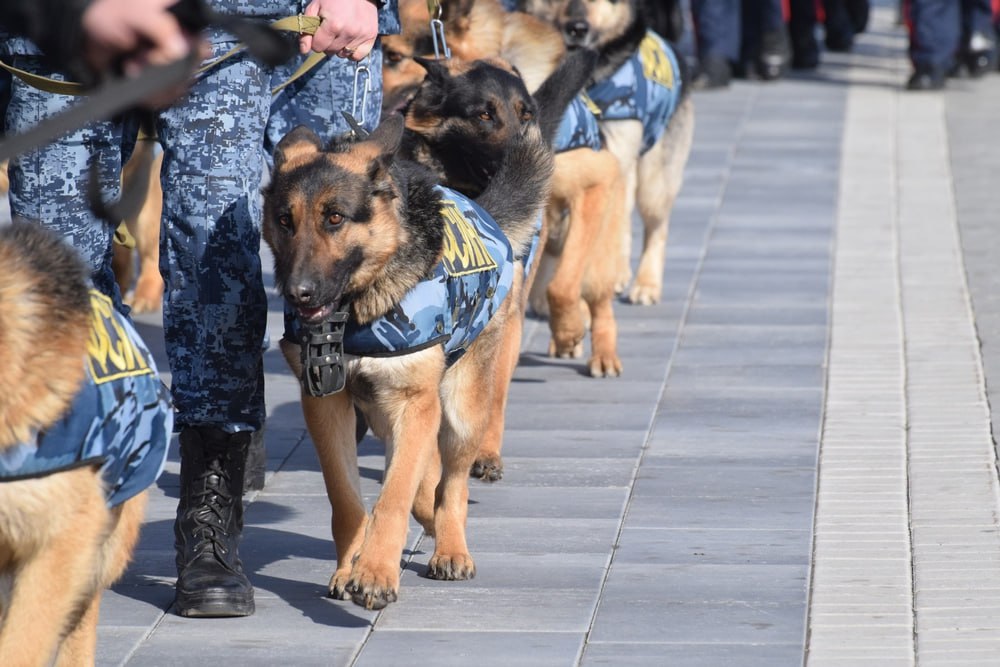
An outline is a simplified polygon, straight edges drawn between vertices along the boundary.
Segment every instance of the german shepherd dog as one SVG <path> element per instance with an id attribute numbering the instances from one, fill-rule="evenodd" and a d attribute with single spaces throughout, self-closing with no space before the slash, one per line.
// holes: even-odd
<path id="1" fill-rule="evenodd" d="M 594 52 L 580 51 L 566 58 L 533 96 L 529 96 L 510 64 L 498 58 L 470 61 L 414 58 L 426 71 L 426 76 L 406 109 L 406 128 L 402 151 L 408 158 L 428 166 L 444 184 L 469 196 L 477 196 L 484 191 L 500 167 L 508 146 L 529 122 L 537 122 L 544 140 L 549 143 L 560 128 L 564 111 L 590 76 L 597 56 Z M 502 478 L 501 440 L 498 433 L 483 441 L 472 470 L 472 476 L 489 481 Z M 580 319 L 580 275 L 597 275 L 593 265 L 567 263 L 561 276 L 576 271 L 576 282 L 565 286 L 566 291 L 576 290 L 563 307 L 552 309 L 556 313 L 566 312 Z M 602 172 L 583 160 L 607 158 L 610 173 L 617 171 L 617 161 L 609 152 L 586 149 L 578 152 L 584 169 L 595 175 Z M 603 295 L 607 310 L 593 319 L 600 324 L 604 315 L 611 319 L 610 336 L 614 335 L 611 302 L 613 296 L 614 270 L 606 272 Z M 598 342 L 607 331 L 599 325 L 595 330 L 595 359 L 607 364 L 609 374 L 615 360 L 613 338 L 609 356 L 601 356 Z M 593 230 L 596 238 L 613 244 L 619 237 L 615 230 L 601 236 L 601 230 L 588 226 L 578 227 L 573 241 Z M 560 159 L 568 159 L 568 152 L 555 155 L 556 165 L 554 184 L 571 172 L 565 167 L 559 172 Z M 581 204 L 590 204 L 606 220 L 614 219 L 599 209 L 603 201 L 582 198 Z M 554 190 L 547 208 L 546 229 L 553 218 L 550 214 L 560 195 Z M 493 422 L 502 423 L 505 405 L 499 402 L 489 407 L 497 412 Z M 572 187 L 561 183 L 559 192 L 577 191 L 578 178 Z M 564 235 L 562 220 L 561 216 L 555 220 L 557 232 Z M 609 187 L 602 183 L 591 188 L 603 193 Z M 578 337 L 567 342 L 570 349 L 580 341 Z M 533 285 L 535 274 L 530 273 L 526 285 Z M 547 253 L 554 243 L 547 241 L 543 244 Z M 579 336 L 583 336 L 584 324 L 579 322 Z M 518 316 L 523 318 L 523 302 Z M 520 348 L 520 330 L 516 346 Z"/>
<path id="2" fill-rule="evenodd" d="M 146 350 L 128 324 L 112 312 L 110 300 L 88 289 L 87 271 L 75 251 L 38 225 L 17 222 L 0 230 L 0 384 L 4 388 L 0 401 L 0 665 L 85 665 L 94 663 L 98 609 L 102 591 L 123 573 L 137 540 L 146 504 L 146 491 L 163 465 L 172 422 L 171 407 Z"/>
<path id="3" fill-rule="evenodd" d="M 644 224 L 644 240 L 639 265 L 627 296 L 633 304 L 651 304 L 660 300 L 670 212 L 682 185 L 684 168 L 690 153 L 694 127 L 694 112 L 683 58 L 678 58 L 667 43 L 647 29 L 641 10 L 641 0 L 521 0 L 521 9 L 552 22 L 562 33 L 568 49 L 588 48 L 597 50 L 600 55 L 589 92 L 602 109 L 601 126 L 610 149 L 619 159 L 625 179 L 626 210 L 630 212 L 637 207 Z M 634 76 L 646 91 L 655 90 L 652 81 L 668 92 L 651 124 L 620 116 L 617 111 L 636 109 L 646 98 L 619 88 L 617 76 L 637 70 L 646 76 Z M 623 292 L 631 279 L 629 256 L 631 247 L 630 226 L 626 225 L 619 287 Z"/>
<path id="4" fill-rule="evenodd" d="M 572 358 L 583 356 L 583 340 L 589 323 L 592 353 L 587 366 L 593 377 L 618 376 L 623 368 L 617 353 L 617 328 L 612 305 L 622 265 L 618 249 L 628 223 L 625 209 L 624 184 L 616 157 L 599 143 L 595 146 L 556 146 L 556 162 L 552 193 L 545 216 L 549 237 L 538 263 L 538 278 L 531 288 L 531 308 L 539 315 L 548 316 L 552 337 L 549 348 L 550 356 Z M 536 73 L 524 78 L 526 83 L 552 81 L 553 67 L 566 71 L 563 40 L 555 26 L 518 12 L 506 12 L 497 0 L 468 0 L 443 8 L 444 32 L 454 61 L 504 57 L 520 70 Z M 426 63 L 417 56 L 433 52 L 427 5 L 423 0 L 402 0 L 403 33 L 385 38 L 385 111 L 407 106 L 407 128 L 427 134 L 444 105 L 433 105 L 414 113 L 414 94 L 425 75 Z M 502 124 L 492 122 L 488 127 L 503 141 Z M 465 138 L 482 135 L 485 124 L 481 124 Z M 458 115 L 450 115 L 448 129 L 453 132 Z M 456 155 L 469 154 L 461 145 Z M 456 181 L 453 187 L 460 189 L 466 184 Z M 520 26 L 516 32 L 509 32 L 510 26 Z"/>
<path id="5" fill-rule="evenodd" d="M 424 69 L 413 60 L 413 56 L 435 56 L 434 43 L 430 22 L 432 18 L 442 21 L 445 41 L 452 57 L 468 61 L 499 56 L 517 68 L 529 91 L 534 91 L 554 71 L 565 54 L 566 48 L 557 30 L 547 22 L 522 12 L 507 12 L 499 0 L 457 0 L 440 3 L 441 17 L 430 17 L 427 0 L 400 0 L 399 9 L 402 31 L 399 35 L 383 35 L 383 111 L 388 112 L 401 110 L 416 90 L 424 76 Z"/>
<path id="6" fill-rule="evenodd" d="M 291 369 L 303 380 L 302 402 L 305 420 L 319 457 L 333 511 L 332 529 L 339 563 L 329 583 L 329 594 L 376 610 L 397 599 L 401 558 L 410 511 L 436 543 L 427 571 L 431 578 L 454 580 L 473 578 L 476 569 L 465 540 L 469 473 L 483 440 L 499 439 L 503 430 L 503 412 L 483 407 L 504 404 L 517 357 L 525 279 L 523 260 L 532 246 L 551 179 L 553 156 L 536 123 L 528 119 L 511 141 L 503 161 L 476 202 L 439 186 L 430 169 L 398 157 L 404 129 L 402 116 L 392 113 L 366 139 L 337 141 L 325 148 L 311 131 L 297 127 L 277 145 L 273 179 L 265 191 L 264 237 L 274 254 L 276 284 L 297 313 L 304 335 L 280 344 Z M 355 441 L 355 405 L 386 446 L 386 468 L 382 490 L 369 517 L 360 494 Z M 421 303 L 407 315 L 407 301 L 428 288 L 438 293 L 453 280 L 461 280 L 457 306 Z M 327 344 L 343 336 L 343 356 Z M 478 334 L 469 342 L 462 333 Z M 347 320 L 341 329 L 330 323 Z"/>

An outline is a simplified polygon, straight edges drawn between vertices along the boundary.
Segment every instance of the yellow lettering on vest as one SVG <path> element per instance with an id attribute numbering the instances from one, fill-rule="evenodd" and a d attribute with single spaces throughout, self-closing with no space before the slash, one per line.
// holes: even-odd
<path id="1" fill-rule="evenodd" d="M 639 56 L 642 63 L 645 77 L 668 88 L 674 88 L 674 72 L 671 62 L 662 45 L 655 37 L 647 34 L 639 46 Z"/>
<path id="2" fill-rule="evenodd" d="M 132 376 L 152 373 L 147 362 L 124 327 L 115 319 L 113 305 L 110 299 L 94 290 L 91 290 L 92 323 L 90 336 L 88 340 L 88 355 L 91 367 L 91 374 L 97 384 L 126 376 Z"/>
<path id="3" fill-rule="evenodd" d="M 581 91 L 578 96 L 584 104 L 587 109 L 596 117 L 601 118 L 601 109 L 585 91 Z"/>
<path id="4" fill-rule="evenodd" d="M 443 262 L 448 275 L 459 276 L 494 269 L 496 264 L 475 227 L 465 217 L 454 202 L 450 200 L 443 200 L 441 211 L 444 222 L 444 243 Z"/>

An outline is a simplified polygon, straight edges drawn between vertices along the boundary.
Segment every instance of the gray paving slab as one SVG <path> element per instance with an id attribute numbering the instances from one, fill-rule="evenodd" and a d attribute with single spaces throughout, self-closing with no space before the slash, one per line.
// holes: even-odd
<path id="1" fill-rule="evenodd" d="M 334 564 L 328 500 L 298 405 L 298 389 L 274 345 L 281 333 L 280 299 L 272 289 L 266 369 L 269 416 L 267 487 L 249 498 L 242 555 L 257 590 L 257 614 L 247 619 L 190 620 L 169 613 L 173 581 L 172 526 L 178 470 L 176 447 L 155 490 L 134 564 L 103 600 L 97 664 L 152 666 L 226 661 L 243 665 L 389 665 L 428 661 L 444 665 L 789 666 L 995 664 L 1000 660 L 1000 506 L 990 422 L 1000 375 L 1000 299 L 994 258 L 999 250 L 996 115 L 1000 78 L 950 82 L 947 93 L 911 98 L 898 92 L 906 73 L 904 40 L 891 3 L 876 1 L 872 24 L 849 56 L 826 55 L 819 71 L 769 84 L 736 81 L 728 90 L 698 93 L 696 141 L 670 231 L 663 303 L 647 308 L 616 303 L 625 376 L 598 382 L 585 377 L 584 360 L 548 360 L 546 323 L 529 318 L 511 392 L 505 441 L 506 475 L 500 484 L 471 484 L 468 533 L 479 574 L 469 582 L 436 582 L 423 577 L 433 545 L 412 521 L 403 560 L 401 600 L 380 613 L 324 597 Z M 359 447 L 363 494 L 371 503 L 380 488 L 383 448 L 369 436 Z M 162 337 L 157 314 L 137 318 L 142 332 L 162 360 Z"/>

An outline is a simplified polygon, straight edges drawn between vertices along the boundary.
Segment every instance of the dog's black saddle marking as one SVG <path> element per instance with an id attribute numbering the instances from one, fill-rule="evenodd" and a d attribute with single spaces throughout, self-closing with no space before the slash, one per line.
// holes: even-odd
<path id="1" fill-rule="evenodd" d="M 304 388 L 314 397 L 324 397 L 343 390 L 346 383 L 346 371 L 344 363 L 344 334 L 349 314 L 345 309 L 333 313 L 328 320 L 313 326 L 303 326 L 300 331 L 300 353 L 303 367 L 301 381 Z"/>

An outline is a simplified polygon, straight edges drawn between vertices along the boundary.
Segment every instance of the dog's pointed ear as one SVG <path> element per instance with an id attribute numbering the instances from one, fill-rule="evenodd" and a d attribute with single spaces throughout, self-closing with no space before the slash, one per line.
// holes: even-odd
<path id="1" fill-rule="evenodd" d="M 367 141 L 375 143 L 379 149 L 380 157 L 388 160 L 392 158 L 398 150 L 400 146 L 404 127 L 404 119 L 402 115 L 398 113 L 393 113 L 384 118 L 367 139 Z"/>
<path id="2" fill-rule="evenodd" d="M 461 23 L 461 30 L 468 30 L 468 25 L 469 17 L 476 0 L 458 0 L 440 4 L 442 12 L 441 19 L 445 22 Z M 431 18 L 437 18 L 432 16 Z"/>
<path id="3" fill-rule="evenodd" d="M 319 152 L 322 147 L 322 141 L 312 130 L 305 126 L 300 125 L 289 132 L 280 140 L 275 149 L 273 156 L 274 168 L 276 170 L 293 158 Z"/>
<path id="4" fill-rule="evenodd" d="M 414 56 L 414 61 L 421 65 L 427 72 L 426 79 L 437 84 L 447 79 L 450 75 L 447 67 L 441 59 Z"/>

